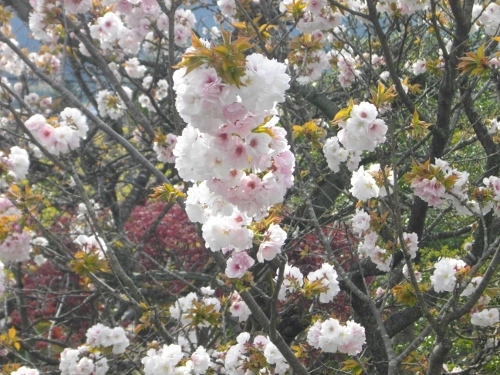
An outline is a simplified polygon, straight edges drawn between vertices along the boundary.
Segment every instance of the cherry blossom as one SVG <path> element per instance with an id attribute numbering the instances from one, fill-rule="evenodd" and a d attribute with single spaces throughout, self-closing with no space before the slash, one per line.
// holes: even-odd
<path id="1" fill-rule="evenodd" d="M 430 279 L 433 287 L 436 292 L 441 292 L 445 291 L 450 292 L 454 290 L 457 279 L 455 275 L 457 271 L 463 269 L 466 265 L 464 261 L 451 258 L 442 258 L 434 265 L 435 269 L 433 274 Z"/>
<path id="2" fill-rule="evenodd" d="M 487 327 L 499 322 L 499 313 L 498 309 L 494 308 L 492 309 L 485 309 L 480 312 L 478 312 L 471 314 L 471 323 L 478 326 L 483 327 Z"/>

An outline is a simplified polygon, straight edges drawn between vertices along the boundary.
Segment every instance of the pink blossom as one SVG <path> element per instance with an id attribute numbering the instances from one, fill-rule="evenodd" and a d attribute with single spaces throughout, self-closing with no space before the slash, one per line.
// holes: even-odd
<path id="1" fill-rule="evenodd" d="M 232 315 L 233 316 L 238 318 L 240 323 L 246 321 L 251 314 L 250 310 L 246 304 L 241 298 L 239 294 L 237 292 L 233 292 L 231 299 L 232 302 L 230 307 L 229 310 Z"/>
<path id="2" fill-rule="evenodd" d="M 227 266 L 225 272 L 226 276 L 230 278 L 241 278 L 245 273 L 255 262 L 245 251 L 240 252 L 234 252 L 227 262 Z"/>
<path id="3" fill-rule="evenodd" d="M 33 133 L 36 134 L 39 130 L 44 128 L 46 124 L 46 118 L 39 114 L 37 114 L 32 116 L 25 122 L 25 126 Z"/>
<path id="4" fill-rule="evenodd" d="M 269 228 L 263 236 L 267 239 L 261 243 L 257 256 L 259 262 L 269 261 L 275 258 L 277 254 L 281 253 L 281 247 L 282 247 L 287 236 L 286 232 L 278 225 L 272 223 Z"/>
<path id="5" fill-rule="evenodd" d="M 431 180 L 424 178 L 419 177 L 412 180 L 411 186 L 414 190 L 414 193 L 431 206 L 439 206 L 441 203 L 441 199 L 445 192 L 445 186 L 434 177 Z"/>
<path id="6" fill-rule="evenodd" d="M 351 111 L 350 115 L 352 119 L 359 121 L 364 124 L 370 124 L 374 122 L 377 116 L 378 112 L 375 106 L 368 102 L 362 102 L 358 105 L 354 105 Z"/>

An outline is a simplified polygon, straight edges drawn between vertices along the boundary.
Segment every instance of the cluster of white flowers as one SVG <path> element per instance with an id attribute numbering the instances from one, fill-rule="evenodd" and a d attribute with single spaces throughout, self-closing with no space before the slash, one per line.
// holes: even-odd
<path id="1" fill-rule="evenodd" d="M 81 346 L 76 349 L 66 348 L 61 354 L 59 368 L 61 371 L 61 375 L 73 375 L 77 374 L 82 375 L 105 375 L 109 368 L 106 357 L 103 357 L 100 352 L 93 352 L 89 346 Z"/>
<path id="2" fill-rule="evenodd" d="M 0 42 L 0 71 L 2 71 L 17 77 L 21 75 L 24 70 L 25 65 L 23 63 L 10 47 L 6 43 Z M 12 43 L 17 46 L 18 42 L 14 39 L 10 39 Z"/>
<path id="3" fill-rule="evenodd" d="M 386 250 L 377 245 L 378 238 L 378 234 L 370 229 L 370 225 L 371 219 L 370 215 L 361 209 L 356 211 L 356 214 L 352 217 L 351 222 L 353 232 L 363 241 L 358 244 L 358 251 L 361 257 L 370 257 L 379 269 L 385 272 L 389 272 L 392 261 L 392 254 Z M 414 259 L 418 250 L 418 236 L 414 233 L 409 233 L 403 232 L 403 238 L 407 251 L 408 251 L 411 259 Z"/>
<path id="4" fill-rule="evenodd" d="M 30 13 L 29 20 L 29 28 L 34 38 L 43 42 L 52 43 L 56 41 L 57 35 L 55 28 L 51 25 L 46 15 L 47 11 L 54 7 L 61 6 L 60 2 L 56 0 L 55 4 L 48 4 L 43 0 L 35 0 L 30 3 L 34 10 Z"/>
<path id="5" fill-rule="evenodd" d="M 22 366 L 17 370 L 11 373 L 11 375 L 38 375 L 40 374 L 38 370 L 29 368 L 25 366 Z"/>
<path id="6" fill-rule="evenodd" d="M 153 145 L 153 149 L 157 154 L 157 160 L 160 162 L 171 163 L 175 163 L 175 157 L 173 151 L 177 142 L 177 137 L 172 134 L 167 134 L 164 142 L 160 143 L 155 141 Z"/>
<path id="7" fill-rule="evenodd" d="M 312 33 L 319 30 L 330 30 L 340 25 L 342 21 L 342 15 L 339 11 L 334 11 L 332 7 L 328 6 L 328 2 L 324 0 L 307 0 L 303 1 L 285 0 L 280 2 L 280 11 L 285 12 L 290 7 L 297 6 L 297 4 L 304 3 L 305 7 L 297 24 L 298 30 L 304 33 Z"/>
<path id="8" fill-rule="evenodd" d="M 500 32 L 500 8 L 498 4 L 494 2 L 490 2 L 485 8 L 479 4 L 475 4 L 473 8 L 472 17 L 474 20 L 478 19 L 479 23 L 484 26 L 485 34 L 492 36 L 498 35 Z"/>
<path id="9" fill-rule="evenodd" d="M 377 118 L 378 114 L 378 110 L 373 104 L 366 102 L 361 103 L 353 106 L 350 114 L 350 118 L 345 121 L 341 121 L 338 125 L 342 128 L 338 133 L 338 138 L 347 150 L 358 151 L 373 151 L 377 145 L 384 143 L 386 139 L 385 135 L 388 128 L 384 121 Z"/>
<path id="10" fill-rule="evenodd" d="M 20 224 L 22 215 L 21 211 L 8 199 L 4 196 L 0 196 L 0 219 L 6 227 L 4 228 L 9 230 L 7 235 L 0 243 L 0 260 L 5 263 L 12 261 L 13 262 L 20 262 L 30 259 L 29 255 L 32 249 L 30 242 L 32 237 L 30 233 L 22 228 Z"/>
<path id="11" fill-rule="evenodd" d="M 24 96 L 23 99 L 27 106 L 31 108 L 33 112 L 42 113 L 46 115 L 50 115 L 52 111 L 53 102 L 52 97 L 48 96 L 44 96 L 40 97 L 37 93 L 32 92 Z M 18 94 L 22 94 L 23 90 L 23 85 L 18 82 L 12 87 Z"/>
<path id="12" fill-rule="evenodd" d="M 414 62 L 412 66 L 414 76 L 415 75 L 419 75 L 425 73 L 427 69 L 426 64 L 426 60 L 424 59 L 419 59 Z"/>
<path id="13" fill-rule="evenodd" d="M 377 245 L 378 236 L 376 232 L 368 231 L 364 236 L 364 241 L 358 245 L 358 252 L 362 258 L 365 257 L 370 257 L 372 261 L 376 264 L 377 268 L 385 272 L 389 272 L 391 268 L 392 259 L 393 257 L 391 253 Z"/>
<path id="14" fill-rule="evenodd" d="M 88 329 L 86 335 L 87 339 L 86 344 L 94 348 L 104 347 L 102 348 L 112 347 L 112 353 L 116 354 L 120 354 L 124 353 L 129 344 L 129 341 L 126 335 L 125 330 L 121 327 L 110 328 L 99 323 Z"/>
<path id="15" fill-rule="evenodd" d="M 146 72 L 146 67 L 140 63 L 139 59 L 135 57 L 129 59 L 123 63 L 124 68 L 127 73 L 130 77 L 138 79 L 144 77 L 144 76 Z"/>
<path id="16" fill-rule="evenodd" d="M 82 234 L 77 236 L 73 242 L 78 245 L 81 246 L 83 251 L 97 253 L 100 259 L 105 259 L 105 253 L 107 249 L 105 242 L 100 238 L 96 235 L 88 236 Z"/>
<path id="17" fill-rule="evenodd" d="M 289 367 L 288 363 L 276 346 L 270 341 L 266 345 L 264 351 L 264 355 L 268 363 L 268 364 L 275 365 L 274 370 L 274 374 L 285 374 Z"/>
<path id="18" fill-rule="evenodd" d="M 362 209 L 358 209 L 355 214 L 351 219 L 351 223 L 353 232 L 360 237 L 363 233 L 367 232 L 370 228 L 371 217 L 367 212 Z"/>
<path id="19" fill-rule="evenodd" d="M 497 133 L 500 132 L 500 122 L 496 119 L 498 118 L 495 118 L 488 121 L 488 133 L 492 135 Z"/>
<path id="20" fill-rule="evenodd" d="M 422 278 L 422 273 L 414 268 L 414 275 L 417 282 L 421 282 Z M 405 277 L 409 278 L 408 267 L 406 263 L 403 267 L 402 272 Z"/>
<path id="21" fill-rule="evenodd" d="M 414 178 L 411 185 L 414 190 L 415 194 L 425 201 L 431 206 L 441 206 L 446 202 L 451 202 L 460 215 L 465 215 L 480 214 L 485 215 L 493 209 L 496 216 L 500 215 L 500 178 L 493 176 L 482 179 L 485 186 L 476 188 L 476 196 L 482 196 L 487 199 L 470 199 L 467 190 L 469 173 L 459 171 L 450 167 L 448 163 L 440 159 L 436 159 L 435 164 L 431 164 L 432 168 L 440 167 L 441 179 L 453 177 L 453 184 L 450 188 L 446 189 L 443 183 L 435 177 L 431 179 L 422 177 Z"/>
<path id="22" fill-rule="evenodd" d="M 165 79 L 161 79 L 156 82 L 156 87 L 153 87 L 153 78 L 150 74 L 143 78 L 142 84 L 143 88 L 147 90 L 151 90 L 152 95 L 156 101 L 160 101 L 168 96 L 168 90 L 169 86 L 167 81 Z M 151 112 L 156 112 L 156 109 L 153 105 L 149 96 L 145 94 L 141 94 L 138 99 L 139 104 L 144 108 Z"/>
<path id="23" fill-rule="evenodd" d="M 282 284 L 280 290 L 278 297 L 279 300 L 286 300 L 286 293 L 293 293 L 300 289 L 304 284 L 304 277 L 300 270 L 297 267 L 286 264 L 284 271 L 284 279 Z"/>
<path id="24" fill-rule="evenodd" d="M 351 178 L 351 183 L 352 187 L 349 191 L 353 196 L 362 201 L 368 200 L 372 198 L 377 198 L 379 195 L 380 189 L 375 180 L 369 171 L 365 171 L 364 166 L 360 166 L 358 170 L 354 172 Z"/>
<path id="25" fill-rule="evenodd" d="M 346 51 L 341 51 L 343 52 L 337 54 L 337 65 L 340 74 L 338 78 L 339 82 L 343 88 L 350 87 L 358 76 L 360 75 L 360 71 L 356 69 L 356 61 L 354 57 L 350 53 Z"/>
<path id="26" fill-rule="evenodd" d="M 251 312 L 246 303 L 243 301 L 238 292 L 234 291 L 236 292 L 233 292 L 230 299 L 231 303 L 229 310 L 233 317 L 234 317 L 238 318 L 239 322 L 243 322 L 246 321 L 251 314 Z"/>
<path id="27" fill-rule="evenodd" d="M 340 172 L 340 164 L 347 161 L 349 155 L 349 151 L 342 147 L 340 144 L 337 136 L 335 136 L 326 140 L 326 141 L 323 147 L 323 152 L 329 167 L 332 171 L 336 172 Z"/>
<path id="28" fill-rule="evenodd" d="M 309 282 L 320 281 L 322 285 L 325 289 L 325 291 L 321 292 L 319 296 L 319 301 L 323 303 L 327 303 L 332 301 L 334 297 L 338 294 L 340 290 L 338 281 L 337 280 L 338 275 L 333 266 L 327 263 L 323 263 L 321 268 L 308 274 L 307 278 Z"/>
<path id="29" fill-rule="evenodd" d="M 112 51 L 118 47 L 125 53 L 134 55 L 140 51 L 141 43 L 145 40 L 150 40 L 154 37 L 153 28 L 156 24 L 156 30 L 163 33 L 166 39 L 168 39 L 169 33 L 169 20 L 167 14 L 163 13 L 157 2 L 145 1 L 139 1 L 135 2 L 121 2 L 110 11 L 98 18 L 94 24 L 90 26 L 91 36 L 100 42 L 100 46 L 103 50 Z M 184 46 L 190 35 L 190 30 L 196 25 L 196 19 L 193 13 L 189 10 L 181 8 L 176 8 L 174 18 L 174 43 L 178 46 Z M 80 49 L 83 54 L 88 53 L 83 45 L 84 44 L 80 44 Z M 170 7 L 170 3 L 166 6 Z M 140 75 L 139 71 L 136 72 Z"/>
<path id="30" fill-rule="evenodd" d="M 382 13 L 382 12 L 386 12 L 390 15 L 402 14 L 405 15 L 411 15 L 415 13 L 415 12 L 428 10 L 430 7 L 430 2 L 427 0 L 388 0 L 386 1 L 382 1 L 377 3 L 377 10 Z"/>
<path id="31" fill-rule="evenodd" d="M 478 277 L 474 277 L 471 281 L 466 287 L 460 295 L 465 297 L 471 295 L 476 289 L 478 285 L 482 280 L 483 278 L 480 276 L 476 276 Z"/>
<path id="32" fill-rule="evenodd" d="M 189 360 L 182 365 L 178 364 L 184 357 L 181 346 L 174 344 L 169 345 L 163 345 L 163 347 L 157 350 L 153 349 L 148 350 L 147 354 L 142 360 L 145 375 L 181 375 L 204 374 L 210 365 L 210 357 L 203 346 L 199 346 L 191 356 Z"/>
<path id="33" fill-rule="evenodd" d="M 221 309 L 220 301 L 215 297 L 212 296 L 214 292 L 211 288 L 205 288 L 201 290 L 204 293 L 203 297 L 199 298 L 196 293 L 192 292 L 184 297 L 178 298 L 174 305 L 170 306 L 169 310 L 171 317 L 181 322 L 182 325 L 189 325 L 193 324 L 193 321 L 198 320 L 200 316 L 206 318 L 209 314 L 206 309 L 210 308 L 212 313 L 219 313 Z M 197 327 L 208 327 L 211 325 L 209 321 L 205 320 L 197 321 Z M 198 307 L 205 310 L 202 315 L 197 315 Z"/>
<path id="34" fill-rule="evenodd" d="M 484 214 L 488 213 L 492 208 L 497 216 L 500 216 L 500 178 L 495 176 L 491 176 L 483 179 L 483 183 L 490 192 L 492 197 L 492 202 L 491 200 L 485 203 L 481 202 L 483 205 L 481 208 L 480 213 Z M 476 213 L 480 210 L 476 208 Z M 476 205 L 479 206 L 479 204 Z"/>
<path id="35" fill-rule="evenodd" d="M 32 51 L 29 55 L 30 60 L 36 64 L 38 68 L 46 74 L 53 76 L 57 76 L 61 69 L 61 55 L 57 53 L 41 52 L 37 53 Z"/>
<path id="36" fill-rule="evenodd" d="M 492 309 L 485 309 L 480 312 L 478 312 L 471 314 L 471 323 L 478 326 L 482 327 L 486 327 L 490 326 L 499 322 L 499 313 L 498 309 L 494 308 Z"/>
<path id="37" fill-rule="evenodd" d="M 121 118 L 125 113 L 126 107 L 121 98 L 116 94 L 114 94 L 107 90 L 100 90 L 96 98 L 98 106 L 99 114 L 103 117 L 109 116 L 110 118 L 115 120 Z M 128 87 L 122 86 L 128 96 L 131 97 L 132 93 Z"/>
<path id="38" fill-rule="evenodd" d="M 329 167 L 332 171 L 337 172 L 340 170 L 340 164 L 346 162 L 349 170 L 354 170 L 358 168 L 361 152 L 366 151 L 374 151 L 375 147 L 387 141 L 385 135 L 388 128 L 384 121 L 377 118 L 378 114 L 378 110 L 373 104 L 366 102 L 362 102 L 358 105 L 354 105 L 350 113 L 350 118 L 339 123 L 341 129 L 336 136 L 327 139 L 323 147 L 323 152 Z M 366 198 L 357 198 L 363 200 L 379 195 L 374 179 L 365 174 L 363 166 L 362 169 L 358 171 L 356 177 L 363 186 L 359 195 Z M 371 186 L 366 189 L 366 185 Z M 377 170 L 371 170 L 372 173 Z"/>
<path id="39" fill-rule="evenodd" d="M 340 292 L 339 284 L 337 280 L 338 276 L 333 266 L 327 263 L 323 263 L 321 267 L 315 271 L 311 271 L 307 276 L 306 281 L 300 270 L 296 267 L 286 264 L 284 271 L 284 278 L 278 297 L 281 300 L 285 300 L 287 293 L 293 293 L 303 287 L 304 283 L 311 283 L 318 282 L 322 287 L 319 293 L 319 301 L 322 303 L 330 303 L 336 295 Z"/>
<path id="40" fill-rule="evenodd" d="M 331 318 L 323 322 L 318 320 L 309 330 L 307 336 L 308 343 L 313 347 L 331 353 L 339 352 L 351 355 L 355 355 L 361 352 L 363 344 L 365 343 L 365 331 L 363 327 L 357 323 L 351 320 L 347 321 L 345 325 L 341 325 L 337 319 Z"/>
<path id="41" fill-rule="evenodd" d="M 285 72 L 286 66 L 274 60 L 269 60 L 259 54 L 252 54 L 246 58 L 246 74 L 240 87 L 224 83 L 213 68 L 202 66 L 186 75 L 186 68 L 174 72 L 174 88 L 177 94 L 176 106 L 181 116 L 188 124 L 177 141 L 174 151 L 176 168 L 183 180 L 197 182 L 188 191 L 186 209 L 190 220 L 202 223 L 203 236 L 211 251 L 234 251 L 226 270 L 229 277 L 241 277 L 255 261 L 244 251 L 252 247 L 253 233 L 248 227 L 254 220 L 260 220 L 266 216 L 270 207 L 282 201 L 287 188 L 293 184 L 294 157 L 287 143 L 285 130 L 277 125 L 278 117 L 270 117 L 274 112 L 275 103 L 284 100 L 284 94 L 288 86 L 289 77 Z M 258 256 L 259 261 L 272 260 L 281 250 L 286 234 L 279 226 L 270 226 L 266 232 Z"/>
<path id="42" fill-rule="evenodd" d="M 286 232 L 277 224 L 271 224 L 268 228 L 264 234 L 264 241 L 261 242 L 257 255 L 258 262 L 264 262 L 264 260 L 270 260 L 274 259 L 276 255 L 280 253 L 287 236 Z"/>
<path id="43" fill-rule="evenodd" d="M 226 17 L 233 17 L 236 13 L 237 8 L 234 0 L 218 0 L 217 3 L 222 15 Z"/>
<path id="44" fill-rule="evenodd" d="M 408 233 L 404 232 L 403 234 L 403 238 L 405 242 L 405 246 L 410 255 L 410 259 L 414 259 L 418 250 L 418 235 L 415 233 Z"/>
<path id="45" fill-rule="evenodd" d="M 289 366 L 285 359 L 275 345 L 267 338 L 261 335 L 256 336 L 251 343 L 250 338 L 249 332 L 242 332 L 236 339 L 237 343 L 229 348 L 226 353 L 219 353 L 219 358 L 223 359 L 221 365 L 226 374 L 241 374 L 246 373 L 250 366 L 254 367 L 255 365 L 253 358 L 260 358 L 263 356 L 267 362 L 266 366 L 256 372 L 265 374 L 269 373 L 270 365 L 274 365 L 274 374 L 284 374 L 288 370 Z"/>
<path id="46" fill-rule="evenodd" d="M 442 258 L 434 264 L 435 269 L 432 276 L 430 277 L 431 283 L 433 287 L 436 292 L 443 292 L 445 291 L 450 292 L 454 290 L 457 281 L 456 274 L 459 271 L 463 269 L 466 265 L 464 261 L 451 258 Z"/>
<path id="47" fill-rule="evenodd" d="M 80 144 L 80 139 L 85 138 L 88 130 L 86 119 L 78 109 L 72 108 L 65 108 L 60 114 L 58 123 L 48 123 L 44 116 L 37 114 L 29 118 L 25 123 L 25 125 L 35 138 L 51 153 L 55 155 L 68 152 L 69 150 L 78 148 Z"/>
<path id="48" fill-rule="evenodd" d="M 30 162 L 29 157 L 27 151 L 17 146 L 11 147 L 8 155 L 4 155 L 0 150 L 0 170 L 7 171 L 7 175 L 12 177 L 15 180 L 20 180 L 25 178 L 28 171 Z M 0 187 L 4 187 L 6 184 L 5 179 L 6 175 L 0 174 Z"/>
<path id="49" fill-rule="evenodd" d="M 366 201 L 372 198 L 385 197 L 388 193 L 386 186 L 386 183 L 389 187 L 389 192 L 391 191 L 394 183 L 394 177 L 392 171 L 387 170 L 383 173 L 379 164 L 372 164 L 366 172 L 363 165 L 359 169 L 352 174 L 351 181 L 352 188 L 349 190 L 351 194 L 359 200 Z"/>

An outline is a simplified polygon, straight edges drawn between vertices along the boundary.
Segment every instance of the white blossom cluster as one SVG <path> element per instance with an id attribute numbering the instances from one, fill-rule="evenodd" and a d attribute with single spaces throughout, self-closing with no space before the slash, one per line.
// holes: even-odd
<path id="1" fill-rule="evenodd" d="M 11 147 L 8 155 L 4 155 L 0 150 L 0 170 L 7 171 L 7 175 L 0 174 L 0 187 L 6 187 L 6 182 L 5 180 L 7 176 L 11 177 L 15 180 L 21 180 L 25 178 L 28 172 L 29 167 L 30 163 L 29 158 L 27 151 L 17 146 Z"/>
<path id="2" fill-rule="evenodd" d="M 205 293 L 203 297 L 199 298 L 195 292 L 192 292 L 185 296 L 177 299 L 176 303 L 169 308 L 170 316 L 175 319 L 181 322 L 182 325 L 191 325 L 196 314 L 195 306 L 195 302 L 207 307 L 211 307 L 211 311 L 215 313 L 219 313 L 221 309 L 221 305 L 219 299 L 212 296 L 214 291 L 208 287 L 201 290 Z M 199 327 L 210 327 L 210 322 L 206 321 L 201 321 L 196 325 Z"/>
<path id="3" fill-rule="evenodd" d="M 372 198 L 382 198 L 388 195 L 392 191 L 392 187 L 394 183 L 394 177 L 392 171 L 387 171 L 383 173 L 382 172 L 379 164 L 372 164 L 367 171 L 361 165 L 358 170 L 354 172 L 351 178 L 351 183 L 352 187 L 349 191 L 353 196 L 362 201 L 366 201 Z M 387 191 L 386 184 L 389 188 L 389 192 Z"/>
<path id="4" fill-rule="evenodd" d="M 313 0 L 301 1 L 285 0 L 280 2 L 280 11 L 285 12 L 289 6 L 293 6 L 298 3 L 305 3 L 305 8 L 297 24 L 297 29 L 304 33 L 312 33 L 319 30 L 328 30 L 333 29 L 341 24 L 342 20 L 342 15 L 340 12 L 332 10 L 332 7 L 328 6 L 328 2 L 324 0 Z"/>
<path id="5" fill-rule="evenodd" d="M 11 375 L 38 375 L 40 374 L 38 370 L 29 368 L 25 366 L 22 366 L 17 370 L 11 373 Z"/>
<path id="6" fill-rule="evenodd" d="M 243 301 L 238 292 L 234 291 L 232 294 L 230 299 L 231 303 L 229 310 L 233 317 L 234 317 L 238 318 L 239 322 L 243 322 L 246 321 L 251 314 L 251 312 L 249 308 L 245 302 Z"/>
<path id="7" fill-rule="evenodd" d="M 235 0 L 218 0 L 217 3 L 222 15 L 225 17 L 233 17 L 236 13 L 237 8 L 236 5 Z"/>
<path id="8" fill-rule="evenodd" d="M 479 312 L 478 312 L 471 314 L 471 323 L 478 326 L 482 327 L 486 327 L 490 326 L 499 322 L 499 310 L 495 308 L 491 309 L 485 309 Z"/>
<path id="9" fill-rule="evenodd" d="M 237 343 L 229 348 L 227 352 L 218 354 L 220 360 L 215 362 L 222 364 L 222 369 L 227 374 L 244 374 L 248 368 L 252 365 L 252 360 L 253 356 L 261 356 L 263 355 L 268 365 L 260 369 L 258 373 L 266 374 L 270 374 L 271 364 L 275 374 L 285 374 L 289 367 L 288 363 L 274 344 L 267 338 L 261 335 L 255 336 L 252 342 L 249 332 L 244 332 L 238 335 L 236 339 Z"/>
<path id="10" fill-rule="evenodd" d="M 100 352 L 93 352 L 89 346 L 81 346 L 76 349 L 67 348 L 61 353 L 59 369 L 61 370 L 61 375 L 105 375 L 109 368 L 106 357 L 103 357 Z"/>
<path id="11" fill-rule="evenodd" d="M 169 310 L 171 317 L 181 322 L 182 326 L 192 325 L 196 314 L 195 302 L 215 313 L 219 313 L 221 310 L 221 304 L 218 298 L 214 296 L 215 291 L 209 287 L 203 287 L 200 289 L 203 295 L 200 299 L 194 292 L 189 293 L 187 296 L 179 298 L 174 305 L 170 306 Z M 233 317 L 238 318 L 240 322 L 246 321 L 251 313 L 248 307 L 237 292 L 233 292 L 230 298 L 230 305 L 229 310 Z M 198 327 L 209 327 L 210 323 L 207 321 L 202 321 L 197 324 Z"/>
<path id="12" fill-rule="evenodd" d="M 155 141 L 153 145 L 153 149 L 157 154 L 157 160 L 160 162 L 171 163 L 175 163 L 175 157 L 173 153 L 174 148 L 177 143 L 177 137 L 173 134 L 167 134 L 164 142 L 160 143 Z"/>
<path id="13" fill-rule="evenodd" d="M 174 73 L 174 89 L 177 95 L 176 107 L 182 117 L 188 124 L 177 141 L 174 151 L 176 168 L 183 180 L 197 182 L 188 191 L 186 210 L 191 221 L 202 222 L 203 237 L 211 251 L 234 251 L 225 273 L 230 277 L 241 277 L 255 262 L 245 251 L 253 246 L 253 232 L 248 228 L 252 221 L 264 218 L 272 205 L 281 202 L 287 189 L 292 185 L 295 159 L 288 146 L 284 129 L 277 126 L 278 117 L 268 117 L 274 113 L 275 102 L 283 101 L 285 92 L 288 87 L 289 76 L 285 72 L 286 66 L 259 54 L 252 54 L 246 58 L 246 74 L 240 87 L 224 83 L 214 68 L 202 66 L 187 74 L 185 69 L 180 69 Z M 280 227 L 271 225 L 266 231 L 257 257 L 259 261 L 272 260 L 281 250 L 286 234 Z"/>
<path id="14" fill-rule="evenodd" d="M 500 178 L 495 176 L 491 176 L 483 179 L 483 183 L 486 187 L 491 193 L 492 197 L 493 197 L 491 201 L 484 203 L 482 207 L 477 203 L 472 207 L 476 208 L 475 212 L 480 212 L 483 214 L 489 213 L 488 212 L 493 209 L 495 215 L 500 216 Z"/>
<path id="15" fill-rule="evenodd" d="M 107 248 L 103 240 L 96 235 L 88 236 L 82 234 L 77 236 L 73 242 L 81 247 L 83 251 L 97 253 L 100 259 L 105 259 L 105 253 Z"/>
<path id="16" fill-rule="evenodd" d="M 389 0 L 377 2 L 377 10 L 382 13 L 382 12 L 386 12 L 390 15 L 402 14 L 403 15 L 411 15 L 419 11 L 425 11 L 430 9 L 430 2 L 427 0 L 395 0 L 393 1 Z"/>
<path id="17" fill-rule="evenodd" d="M 111 348 L 112 354 L 122 354 L 129 345 L 129 341 L 123 328 L 119 327 L 111 328 L 99 323 L 88 329 L 86 335 L 87 339 L 86 344 L 81 346 L 76 349 L 66 348 L 61 354 L 59 369 L 61 370 L 61 375 L 105 375 L 109 368 L 107 358 L 102 355 L 101 352 L 94 350 L 102 348 Z"/>
<path id="18" fill-rule="evenodd" d="M 378 110 L 373 104 L 366 102 L 362 102 L 358 105 L 354 105 L 350 113 L 350 117 L 346 120 L 339 123 L 341 129 L 336 136 L 328 139 L 322 149 L 330 169 L 337 173 L 340 169 L 340 164 L 347 161 L 347 165 L 351 171 L 358 168 L 361 152 L 366 151 L 374 151 L 376 146 L 380 145 L 386 141 L 385 135 L 388 128 L 383 119 L 377 118 L 378 114 Z"/>
<path id="19" fill-rule="evenodd" d="M 161 79 L 156 82 L 156 87 L 151 86 L 153 82 L 153 78 L 150 74 L 143 78 L 142 84 L 143 88 L 147 90 L 151 90 L 151 94 L 156 101 L 160 101 L 168 96 L 168 90 L 169 86 L 167 81 L 165 79 Z M 139 104 L 144 108 L 151 112 L 156 112 L 156 108 L 153 105 L 149 96 L 145 94 L 141 94 L 138 99 Z"/>
<path id="20" fill-rule="evenodd" d="M 210 365 L 210 357 L 203 346 L 199 346 L 194 353 L 190 356 L 190 360 L 184 362 L 184 364 L 179 364 L 184 357 L 181 346 L 174 344 L 170 345 L 163 345 L 163 347 L 159 349 L 152 349 L 148 350 L 147 354 L 142 360 L 145 375 L 183 375 L 204 374 Z"/>
<path id="21" fill-rule="evenodd" d="M 500 8 L 498 4 L 494 2 L 490 2 L 485 8 L 480 4 L 475 4 L 473 8 L 472 17 L 473 21 L 477 19 L 480 25 L 484 26 L 484 30 L 487 35 L 492 36 L 498 35 L 500 32 Z"/>
<path id="22" fill-rule="evenodd" d="M 99 323 L 88 329 L 86 335 L 87 339 L 86 344 L 94 348 L 105 348 L 112 347 L 112 353 L 116 354 L 120 354 L 124 353 L 129 344 L 129 341 L 126 335 L 125 330 L 121 327 L 117 327 L 111 328 Z"/>
<path id="23" fill-rule="evenodd" d="M 25 66 L 18 56 L 6 43 L 0 42 L 0 71 L 2 71 L 17 77 L 23 73 Z M 18 47 L 18 43 L 15 39 L 11 39 L 11 42 Z"/>
<path id="24" fill-rule="evenodd" d="M 45 117 L 39 114 L 31 116 L 25 123 L 25 125 L 34 137 L 51 153 L 55 155 L 68 152 L 70 150 L 78 148 L 80 144 L 80 139 L 85 139 L 88 128 L 85 117 L 78 109 L 72 108 L 65 108 L 60 114 L 57 124 L 49 123 Z"/>
<path id="25" fill-rule="evenodd" d="M 445 258 L 441 258 L 441 259 L 433 265 L 435 268 L 433 274 L 430 279 L 433 287 L 436 292 L 452 292 L 456 285 L 457 280 L 456 275 L 457 272 L 463 269 L 466 265 L 464 261 L 452 258 Z"/>
<path id="26" fill-rule="evenodd" d="M 366 102 L 361 102 L 360 104 L 354 105 L 350 113 L 350 118 L 339 123 L 341 129 L 338 134 L 338 138 L 347 150 L 358 151 L 374 151 L 376 146 L 386 141 L 385 135 L 388 128 L 383 119 L 377 118 L 378 114 L 378 110 L 373 104 Z"/>
<path id="27" fill-rule="evenodd" d="M 338 276 L 333 266 L 328 263 L 323 263 L 321 267 L 315 271 L 311 271 L 307 276 L 307 282 L 313 283 L 314 282 L 319 282 L 324 289 L 324 290 L 319 293 L 319 301 L 322 303 L 330 303 L 336 295 L 340 292 L 339 284 L 337 280 Z M 284 271 L 284 278 L 278 297 L 281 300 L 285 300 L 287 294 L 296 292 L 298 290 L 304 285 L 304 277 L 300 270 L 296 267 L 286 264 Z"/>
<path id="28" fill-rule="evenodd" d="M 338 80 L 343 88 L 347 88 L 351 86 L 354 82 L 356 78 L 360 75 L 360 71 L 356 69 L 356 60 L 349 51 L 343 51 L 336 54 L 337 60 L 337 66 L 339 70 L 339 75 Z"/>
<path id="29" fill-rule="evenodd" d="M 103 117 L 110 116 L 108 117 L 115 120 L 122 117 L 125 113 L 126 107 L 122 99 L 116 94 L 112 93 L 108 90 L 100 90 L 96 98 L 98 106 L 99 114 Z M 128 96 L 131 98 L 132 92 L 127 86 L 122 86 Z"/>
<path id="30" fill-rule="evenodd" d="M 153 31 L 154 27 L 168 39 L 169 35 L 169 20 L 168 15 L 162 12 L 157 2 L 147 1 L 138 1 L 133 4 L 130 2 L 119 2 L 112 10 L 99 17 L 94 24 L 90 26 L 91 36 L 100 43 L 100 48 L 106 52 L 111 52 L 116 53 L 117 50 L 127 54 L 136 55 L 140 50 L 142 42 L 153 39 L 154 35 Z M 174 18 L 174 42 L 177 46 L 181 46 L 185 45 L 190 35 L 190 30 L 196 25 L 196 19 L 194 13 L 189 10 L 182 8 L 176 8 Z M 81 42 L 80 51 L 84 54 L 89 54 L 85 47 Z M 141 67 L 136 75 L 140 75 L 139 71 L 143 69 Z M 146 44 L 145 49 L 150 48 Z M 168 7 L 170 7 L 170 2 L 168 2 Z"/>
<path id="31" fill-rule="evenodd" d="M 392 254 L 386 250 L 377 245 L 378 238 L 378 234 L 370 229 L 370 224 L 371 218 L 369 214 L 360 208 L 352 218 L 351 222 L 353 233 L 363 241 L 358 244 L 358 251 L 361 257 L 370 257 L 372 261 L 376 264 L 377 268 L 385 272 L 389 272 L 392 261 Z M 414 233 L 408 233 L 404 232 L 403 235 L 404 245 L 410 256 L 410 259 L 414 259 L 418 250 L 418 236 Z"/>
<path id="32" fill-rule="evenodd" d="M 307 336 L 308 343 L 313 347 L 331 353 L 339 352 L 351 355 L 355 355 L 361 352 L 363 344 L 365 343 L 365 331 L 363 327 L 357 323 L 351 320 L 347 321 L 345 325 L 341 325 L 337 319 L 331 318 L 323 322 L 319 320 L 315 322 L 313 326 L 309 330 Z"/>

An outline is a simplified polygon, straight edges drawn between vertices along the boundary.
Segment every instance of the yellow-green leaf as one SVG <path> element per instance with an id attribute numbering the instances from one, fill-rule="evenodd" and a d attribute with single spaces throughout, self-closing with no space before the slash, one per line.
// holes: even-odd
<path id="1" fill-rule="evenodd" d="M 344 361 L 341 363 L 345 366 L 340 370 L 347 371 L 355 375 L 359 375 L 362 374 L 363 370 L 359 363 L 357 361 L 350 359 L 345 361 Z"/>

